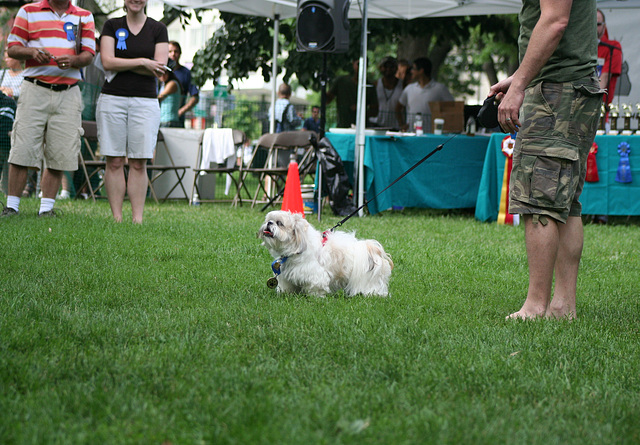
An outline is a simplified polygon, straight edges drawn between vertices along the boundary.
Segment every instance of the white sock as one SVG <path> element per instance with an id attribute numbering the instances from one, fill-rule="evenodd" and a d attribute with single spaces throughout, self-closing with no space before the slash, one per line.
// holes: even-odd
<path id="1" fill-rule="evenodd" d="M 52 210 L 55 203 L 55 199 L 43 198 L 42 197 L 40 207 L 39 214 Z"/>
<path id="2" fill-rule="evenodd" d="M 62 189 L 58 195 L 58 198 L 61 199 L 69 199 L 70 197 L 71 196 L 69 191 Z"/>
<path id="3" fill-rule="evenodd" d="M 16 196 L 8 196 L 7 199 L 7 207 L 14 209 L 15 211 L 19 211 L 19 206 L 21 198 Z"/>

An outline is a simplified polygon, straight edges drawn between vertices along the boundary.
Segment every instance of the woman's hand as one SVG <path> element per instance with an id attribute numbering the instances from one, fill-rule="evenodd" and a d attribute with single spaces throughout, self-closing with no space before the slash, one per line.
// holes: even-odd
<path id="1" fill-rule="evenodd" d="M 165 73 L 166 69 L 166 64 L 155 60 L 149 59 L 144 59 L 143 67 L 146 69 L 156 77 L 159 78 Z"/>

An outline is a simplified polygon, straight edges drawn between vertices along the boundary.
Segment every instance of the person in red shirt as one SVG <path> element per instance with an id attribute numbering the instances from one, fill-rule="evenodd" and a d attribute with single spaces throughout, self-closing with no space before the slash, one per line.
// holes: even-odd
<path id="1" fill-rule="evenodd" d="M 600 76 L 600 86 L 608 91 L 603 97 L 604 102 L 607 106 L 607 111 L 613 99 L 617 81 L 621 73 L 622 65 L 622 51 L 620 43 L 617 41 L 609 39 L 604 14 L 599 8 L 597 11 L 597 34 L 599 39 L 598 50 L 598 68 Z"/>
<path id="2" fill-rule="evenodd" d="M 81 69 L 92 63 L 95 53 L 95 22 L 91 12 L 75 6 L 68 0 L 44 0 L 23 5 L 17 12 L 12 30 L 7 39 L 7 56 L 25 62 L 24 80 L 20 88 L 20 94 L 11 135 L 11 149 L 9 157 L 9 176 L 7 204 L 0 214 L 0 218 L 18 216 L 21 196 L 27 182 L 28 169 L 40 169 L 44 159 L 44 167 L 40 184 L 42 195 L 39 216 L 54 217 L 61 215 L 53 208 L 64 171 L 77 171 L 80 146 L 81 113 L 83 105 L 81 92 L 77 85 L 81 77 Z"/>

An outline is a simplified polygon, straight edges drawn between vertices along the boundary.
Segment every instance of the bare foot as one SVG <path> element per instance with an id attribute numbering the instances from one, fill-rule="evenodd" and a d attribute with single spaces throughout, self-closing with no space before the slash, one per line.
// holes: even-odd
<path id="1" fill-rule="evenodd" d="M 521 319 L 523 320 L 539 318 L 546 316 L 547 311 L 547 307 L 537 306 L 530 306 L 525 303 L 522 308 L 518 311 L 511 314 L 506 317 L 506 320 L 515 319 Z"/>
<path id="2" fill-rule="evenodd" d="M 575 310 L 571 310 L 567 308 L 562 308 L 558 309 L 550 307 L 547 311 L 545 315 L 546 318 L 557 319 L 563 319 L 572 320 L 577 318 Z"/>

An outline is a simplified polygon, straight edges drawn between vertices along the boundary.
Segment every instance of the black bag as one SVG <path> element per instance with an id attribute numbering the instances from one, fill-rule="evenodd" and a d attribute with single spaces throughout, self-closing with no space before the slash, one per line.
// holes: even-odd
<path id="1" fill-rule="evenodd" d="M 324 136 L 318 144 L 318 156 L 322 173 L 323 184 L 320 185 L 323 191 L 323 195 L 328 195 L 330 206 L 335 215 L 340 216 L 346 216 L 352 214 L 357 209 L 349 193 L 352 188 L 340 157 L 339 155 L 328 139 Z"/>
<path id="2" fill-rule="evenodd" d="M 485 128 L 491 129 L 499 126 L 498 117 L 498 105 L 494 98 L 496 96 L 489 96 L 484 102 L 481 108 L 478 113 L 477 118 L 479 123 Z"/>
<path id="3" fill-rule="evenodd" d="M 293 106 L 291 103 L 288 103 L 282 113 L 281 120 L 275 120 L 275 133 L 279 133 L 289 131 L 295 129 L 292 124 L 288 117 L 289 108 Z"/>

